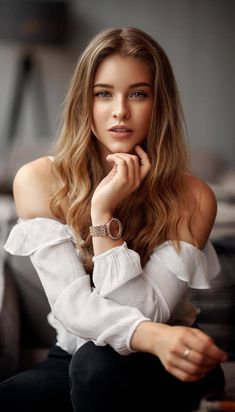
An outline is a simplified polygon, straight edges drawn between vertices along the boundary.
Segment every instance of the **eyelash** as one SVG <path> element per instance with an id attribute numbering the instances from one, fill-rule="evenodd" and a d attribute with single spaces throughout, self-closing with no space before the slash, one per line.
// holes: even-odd
<path id="1" fill-rule="evenodd" d="M 149 96 L 148 95 L 146 92 L 140 91 L 136 91 L 132 93 L 131 92 L 130 97 L 136 98 L 137 100 L 141 100 Z M 112 97 L 111 93 L 107 91 L 100 91 L 96 93 L 95 92 L 95 97 L 99 97 L 102 98 L 107 99 L 111 97 Z"/>
<path id="2" fill-rule="evenodd" d="M 107 98 L 111 97 L 111 93 L 106 91 L 100 91 L 96 93 L 95 92 L 95 97 Z"/>
<path id="3" fill-rule="evenodd" d="M 138 97 L 136 96 L 137 99 L 145 99 L 143 98 L 148 97 L 148 94 L 146 92 L 140 91 L 136 91 L 132 93 L 131 96 L 138 95 Z"/>

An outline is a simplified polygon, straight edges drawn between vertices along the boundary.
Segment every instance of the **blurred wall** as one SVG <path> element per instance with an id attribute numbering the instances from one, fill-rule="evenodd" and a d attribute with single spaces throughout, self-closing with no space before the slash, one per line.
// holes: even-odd
<path id="1" fill-rule="evenodd" d="M 146 31 L 151 35 L 162 45 L 171 61 L 177 80 L 181 96 L 188 129 L 189 138 L 192 149 L 209 150 L 213 153 L 221 155 L 229 162 L 235 162 L 235 1 L 231 0 L 117 0 L 75 0 L 71 2 L 73 13 L 72 32 L 73 36 L 72 43 L 69 48 L 55 49 L 39 48 L 36 55 L 42 69 L 50 125 L 50 129 L 45 137 L 42 127 L 42 133 L 35 132 L 33 103 L 33 91 L 29 89 L 23 103 L 21 120 L 16 145 L 22 141 L 31 143 L 40 139 L 53 140 L 56 133 L 59 113 L 78 54 L 94 34 L 101 29 L 111 26 L 136 26 Z M 15 73 L 21 50 L 18 46 L 0 42 L 0 146 L 2 153 L 5 146 L 6 124 L 13 91 Z"/>

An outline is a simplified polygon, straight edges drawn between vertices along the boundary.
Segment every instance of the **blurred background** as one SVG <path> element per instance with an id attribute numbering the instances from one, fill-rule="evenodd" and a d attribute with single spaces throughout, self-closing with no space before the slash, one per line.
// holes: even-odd
<path id="1" fill-rule="evenodd" d="M 54 335 L 46 320 L 49 306 L 39 280 L 28 259 L 6 256 L 2 247 L 10 229 L 16 220 L 14 204 L 11 194 L 13 177 L 20 166 L 29 161 L 50 153 L 57 134 L 61 109 L 76 62 L 81 51 L 95 34 L 102 29 L 111 26 L 137 26 L 155 38 L 165 50 L 173 66 L 181 97 L 186 120 L 191 151 L 191 163 L 194 173 L 209 183 L 215 192 L 218 203 L 218 211 L 211 237 L 219 255 L 222 270 L 212 289 L 207 291 L 192 292 L 190 297 L 198 308 L 200 325 L 224 348 L 230 352 L 231 360 L 235 358 L 235 180 L 235 0 L 66 0 L 62 1 L 30 0 L 0 0 L 0 310 L 0 380 L 44 357 Z M 235 382 L 234 363 L 228 362 L 226 366 L 226 383 Z"/>
<path id="2" fill-rule="evenodd" d="M 193 167 L 201 177 L 212 181 L 225 166 L 233 167 L 235 159 L 235 2 L 231 0 L 117 0 L 66 0 L 62 1 L 26 0 L 0 0 L 0 167 L 0 181 L 2 189 L 7 188 L 19 164 L 47 153 L 57 133 L 60 112 L 72 72 L 80 52 L 91 38 L 101 29 L 111 26 L 136 26 L 148 32 L 163 46 L 173 66 L 180 92 L 187 124 L 190 145 L 193 154 L 192 159 Z"/>

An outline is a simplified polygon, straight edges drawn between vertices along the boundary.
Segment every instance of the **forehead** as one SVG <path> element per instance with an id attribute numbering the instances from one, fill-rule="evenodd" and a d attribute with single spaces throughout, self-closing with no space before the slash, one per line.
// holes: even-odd
<path id="1" fill-rule="evenodd" d="M 94 83 L 105 83 L 122 82 L 126 83 L 126 82 L 131 80 L 131 83 L 146 82 L 152 82 L 152 74 L 151 69 L 148 63 L 141 58 L 131 57 L 125 57 L 119 54 L 114 54 L 105 58 L 98 66 L 95 73 L 94 79 Z"/>

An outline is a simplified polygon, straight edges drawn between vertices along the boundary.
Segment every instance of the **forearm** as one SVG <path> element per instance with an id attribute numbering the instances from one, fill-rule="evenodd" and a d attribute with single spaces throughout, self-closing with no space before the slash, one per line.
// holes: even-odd
<path id="1" fill-rule="evenodd" d="M 102 298 L 95 289 L 90 293 L 86 278 L 81 278 L 66 288 L 62 294 L 60 295 L 52 308 L 52 312 L 55 318 L 63 325 L 66 330 L 76 336 L 89 340 L 93 340 L 98 346 L 102 346 L 108 344 L 121 354 L 126 355 L 130 353 L 130 340 L 134 331 L 139 323 L 148 320 L 135 308 L 121 305 L 108 299 Z"/>

